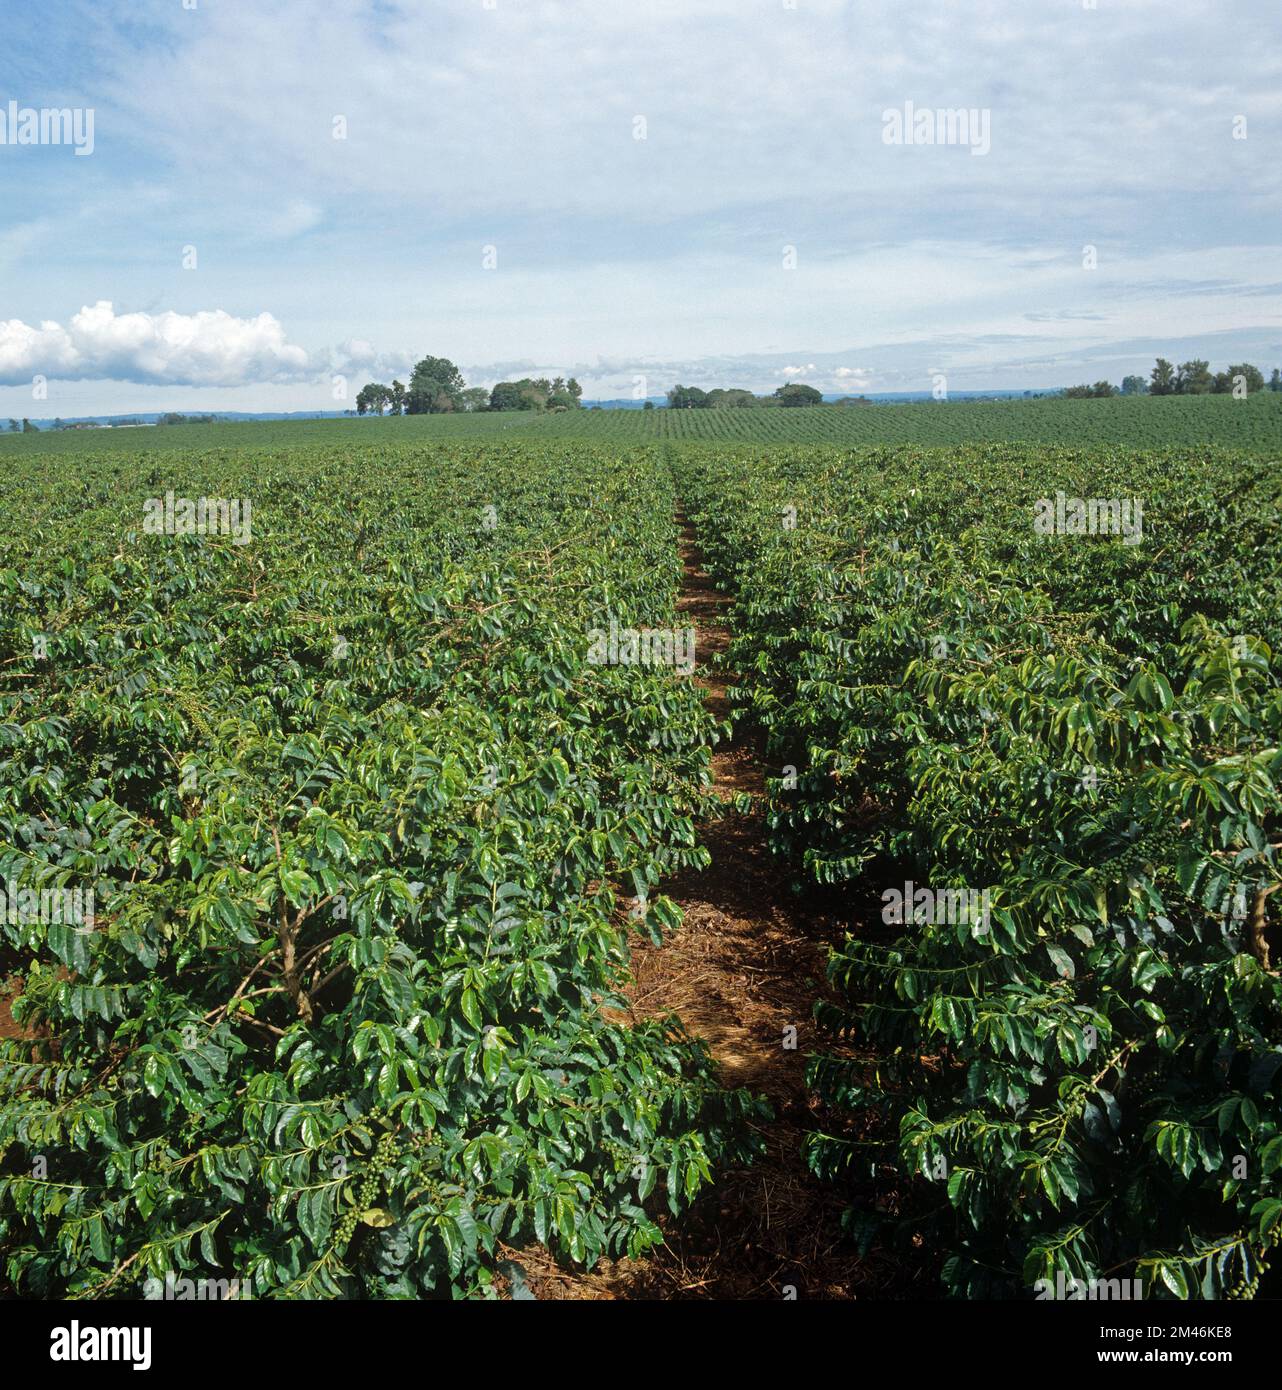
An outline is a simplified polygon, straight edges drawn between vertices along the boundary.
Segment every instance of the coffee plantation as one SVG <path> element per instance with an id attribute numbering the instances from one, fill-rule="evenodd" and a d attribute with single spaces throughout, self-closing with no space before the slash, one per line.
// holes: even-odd
<path id="1" fill-rule="evenodd" d="M 211 426 L 2 441 L 0 573 L 0 1291 L 25 1297 L 131 1300 L 154 1288 L 238 1285 L 265 1299 L 523 1297 L 523 1263 L 542 1253 L 567 1272 L 652 1257 L 735 1172 L 762 1160 L 773 1110 L 667 1008 L 628 1009 L 634 958 L 691 929 L 669 888 L 709 864 L 700 834 L 724 809 L 712 790 L 712 750 L 750 734 L 768 766 L 763 833 L 797 896 L 845 927 L 825 988 L 814 982 L 807 1164 L 846 1209 L 830 1240 L 919 1262 L 950 1296 L 1022 1298 L 1114 1280 L 1156 1299 L 1251 1297 L 1282 1234 L 1282 816 L 1282 613 L 1277 402 L 1261 397 L 648 412 Z M 709 662 L 679 606 L 683 515 L 729 605 L 734 729 L 712 716 L 695 677 Z M 167 497 L 237 509 L 238 526 L 148 526 Z M 1088 422 L 1082 449 L 1053 445 L 1068 410 Z M 1198 442 L 1212 411 L 1221 448 Z"/>
<path id="2" fill-rule="evenodd" d="M 907 917 L 907 931 L 871 908 L 830 965 L 842 1002 L 820 1004 L 818 1016 L 835 1037 L 862 1041 L 875 1060 L 816 1056 L 810 1081 L 845 1121 L 813 1139 L 811 1163 L 834 1180 L 896 1169 L 933 1191 L 905 1224 L 932 1232 L 951 1294 L 1025 1296 L 1042 1281 L 1138 1277 L 1148 1298 L 1250 1295 L 1282 1230 L 1282 989 L 1266 904 L 1282 881 L 1279 809 L 1282 575 L 1276 537 L 1282 470 L 1211 451 L 1155 455 L 996 447 L 949 452 L 784 450 L 690 459 L 683 472 L 714 572 L 736 596 L 730 665 L 742 673 L 741 710 L 766 729 L 773 763 L 798 772 L 774 779 L 769 822 L 774 846 L 813 881 L 845 886 L 857 900 L 905 881 L 992 894 L 992 925 Z M 1076 497 L 1144 498 L 1142 546 L 1112 535 L 1047 535 L 1034 525 L 1038 501 L 1059 488 Z M 893 1221 L 873 1208 L 846 1213 L 852 1238 L 890 1237 Z"/>
<path id="3" fill-rule="evenodd" d="M 141 470 L 117 456 L 88 459 L 71 475 L 49 460 L 5 482 L 5 509 L 26 523 L 9 539 L 3 572 L 2 877 L 27 886 L 86 884 L 98 905 L 93 929 L 36 920 L 3 923 L 6 965 L 24 980 L 14 1015 L 35 1039 L 3 1043 L 0 1232 L 11 1286 L 26 1295 L 137 1296 L 145 1278 L 239 1276 L 262 1297 L 409 1296 L 484 1291 L 506 1246 L 538 1240 L 573 1262 L 644 1250 L 658 1238 L 651 1193 L 680 1209 L 725 1158 L 747 1153 L 740 1123 L 756 1103 L 717 1087 L 705 1048 L 669 1020 L 629 1029 L 610 1019 L 631 925 L 618 893 L 645 902 L 643 928 L 656 937 L 678 919 L 658 880 L 703 858 L 694 838 L 714 728 L 689 680 L 663 668 L 587 664 L 584 632 L 609 618 L 645 626 L 670 618 L 676 576 L 671 476 L 647 454 L 402 449 L 362 457 L 176 456 Z M 144 501 L 165 492 L 253 499 L 254 540 L 143 534 Z"/>

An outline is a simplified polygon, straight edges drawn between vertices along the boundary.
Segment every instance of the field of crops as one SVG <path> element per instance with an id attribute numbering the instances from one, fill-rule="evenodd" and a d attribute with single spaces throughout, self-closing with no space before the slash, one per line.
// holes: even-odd
<path id="1" fill-rule="evenodd" d="M 1279 449 L 1282 444 L 1282 393 L 1261 392 L 1239 402 L 1230 396 L 1170 397 L 1119 397 L 1091 400 L 1049 398 L 783 408 L 579 412 L 541 418 L 537 430 L 594 439 L 654 438 L 725 443 L 828 444 L 832 445 L 893 444 L 938 446 L 981 441 L 1055 444 L 1069 438 L 1077 443 L 1151 448 L 1167 445 L 1201 445 L 1214 441 L 1231 447 Z"/>
<path id="2" fill-rule="evenodd" d="M 588 663 L 584 633 L 601 626 L 670 622 L 676 577 L 672 477 L 650 454 L 401 448 L 363 455 L 169 455 L 163 470 L 111 455 L 40 458 L 0 482 L 6 529 L 0 578 L 0 879 L 20 888 L 0 927 L 4 970 L 24 977 L 17 1018 L 50 1042 L 5 1041 L 0 1076 L 0 1240 L 8 1282 L 24 1294 L 138 1297 L 144 1280 L 215 1278 L 231 1269 L 260 1296 L 414 1296 L 484 1289 L 507 1246 L 538 1240 L 573 1262 L 644 1249 L 656 1239 L 651 1191 L 676 1211 L 706 1183 L 748 1101 L 717 1090 L 704 1049 L 661 1020 L 630 1029 L 611 1019 L 609 1003 L 626 967 L 629 926 L 658 935 L 677 919 L 657 880 L 702 858 L 693 836 L 714 729 L 690 683 L 666 668 Z M 146 534 L 146 501 L 168 494 L 251 501 L 252 537 Z M 94 925 L 47 921 L 19 893 L 92 888 Z"/>
<path id="3" fill-rule="evenodd" d="M 816 1118 L 804 1161 L 847 1213 L 828 1241 L 926 1264 L 933 1287 L 957 1296 L 1032 1297 L 1040 1279 L 1137 1279 L 1145 1297 L 1216 1298 L 1252 1293 L 1282 1232 L 1282 795 L 1282 470 L 1274 460 L 1282 403 L 1259 397 L 712 412 L 617 412 L 237 425 L 0 438 L 0 891 L 0 1293 L 136 1299 L 149 1280 L 244 1280 L 258 1298 L 523 1297 L 522 1251 L 547 1250 L 565 1271 L 653 1251 L 727 1171 L 759 1163 L 772 1113 L 657 1001 L 625 1012 L 633 956 L 688 928 L 666 886 L 708 864 L 699 836 L 715 811 L 712 753 L 725 736 L 683 662 L 681 509 L 729 606 L 736 744 L 766 763 L 766 795 L 743 798 L 793 890 L 846 929 L 825 992 L 808 976 L 818 1031 L 796 1109 Z M 1070 412 L 1091 425 L 1083 448 L 989 442 L 942 448 L 811 443 L 830 422 L 989 420 L 1048 432 Z M 1142 423 L 1163 439 L 1151 452 L 1106 442 Z M 797 435 L 718 436 L 730 416 Z"/>
<path id="4" fill-rule="evenodd" d="M 841 407 L 656 410 L 629 409 L 449 414 L 343 420 L 253 422 L 85 432 L 43 432 L 32 436 L 0 434 L 0 459 L 8 452 L 156 451 L 173 449 L 339 447 L 371 444 L 477 442 L 500 439 L 579 440 L 615 447 L 651 441 L 682 442 L 856 445 L 897 444 L 932 447 L 979 442 L 1063 443 L 1140 448 L 1216 445 L 1277 455 L 1282 449 L 1282 394 L 1265 391 L 1239 401 L 1228 395 L 928 402 Z"/>
<path id="5" fill-rule="evenodd" d="M 741 710 L 769 735 L 772 843 L 806 878 L 846 889 L 857 925 L 829 970 L 843 1002 L 819 1009 L 829 1030 L 873 1049 L 876 1065 L 815 1057 L 810 1081 L 845 1121 L 813 1137 L 811 1162 L 834 1179 L 916 1174 L 935 1194 L 903 1219 L 944 1255 L 945 1288 L 966 1297 L 1027 1293 L 1039 1280 L 1136 1278 L 1145 1297 L 1249 1294 L 1282 1230 L 1282 938 L 1266 907 L 1282 880 L 1282 557 L 1278 550 L 1282 468 L 1214 452 L 1156 455 L 999 447 L 958 452 L 761 450 L 687 461 L 683 479 L 713 571 L 735 596 L 731 666 L 741 673 Z M 1139 500 L 1141 525 L 1119 535 L 1039 529 L 1039 500 L 1057 497 Z M 895 1221 L 884 1210 L 848 1211 L 852 1238 L 893 1240 Z"/>

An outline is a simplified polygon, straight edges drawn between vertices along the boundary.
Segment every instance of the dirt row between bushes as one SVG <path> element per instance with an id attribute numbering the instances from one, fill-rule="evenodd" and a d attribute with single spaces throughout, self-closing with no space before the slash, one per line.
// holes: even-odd
<path id="1" fill-rule="evenodd" d="M 728 805 L 740 792 L 759 797 L 764 791 L 762 758 L 753 738 L 738 732 L 712 755 L 713 791 L 727 806 L 722 817 L 701 827 L 701 840 L 712 856 L 709 869 L 683 874 L 662 887 L 683 908 L 684 924 L 657 948 L 641 940 L 634 945 L 634 979 L 627 992 L 631 1019 L 676 1012 L 689 1031 L 708 1041 L 724 1085 L 748 1088 L 769 1100 L 775 1117 L 759 1126 L 766 1152 L 752 1165 L 719 1173 L 715 1182 L 680 1219 L 662 1218 L 667 1244 L 643 1260 L 606 1263 L 586 1276 L 561 1269 L 548 1257 L 519 1256 L 536 1299 L 843 1299 L 884 1294 L 903 1277 L 883 1255 L 861 1258 L 841 1233 L 842 1195 L 810 1174 L 805 1163 L 805 1139 L 820 1119 L 804 1082 L 808 1053 L 822 1046 L 812 1019 L 812 1004 L 823 991 L 826 948 L 841 932 L 832 915 L 807 908 L 766 848 L 762 813 L 739 814 Z M 677 607 L 682 620 L 696 629 L 697 678 L 710 710 L 721 721 L 730 717 L 727 688 L 733 679 L 714 661 L 728 647 L 727 598 L 704 570 L 693 527 L 678 513 L 684 580 Z M 796 1048 L 783 1046 L 787 1028 L 796 1028 Z"/>

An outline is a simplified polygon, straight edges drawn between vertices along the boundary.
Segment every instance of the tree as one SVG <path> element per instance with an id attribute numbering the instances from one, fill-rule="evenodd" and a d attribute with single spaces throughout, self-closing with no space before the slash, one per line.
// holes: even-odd
<path id="1" fill-rule="evenodd" d="M 472 412 L 483 411 L 489 409 L 490 392 L 482 387 L 471 387 L 464 390 L 462 394 L 462 404 L 465 411 Z"/>
<path id="2" fill-rule="evenodd" d="M 757 397 L 750 391 L 739 388 L 717 388 L 708 393 L 707 402 L 708 408 L 746 408 L 758 405 Z"/>
<path id="3" fill-rule="evenodd" d="M 655 409 L 654 404 L 652 400 L 646 399 L 642 407 L 643 411 L 650 411 Z"/>
<path id="4" fill-rule="evenodd" d="M 393 394 L 391 389 L 380 383 L 370 383 L 361 389 L 356 398 L 357 411 L 360 416 L 370 413 L 382 415 L 385 408 L 392 402 Z"/>
<path id="5" fill-rule="evenodd" d="M 457 366 L 449 359 L 426 356 L 415 365 L 409 386 L 406 408 L 408 414 L 442 413 L 461 408 L 465 383 Z"/>
<path id="6" fill-rule="evenodd" d="M 21 428 L 19 421 L 13 418 L 9 418 L 8 427 L 10 432 L 20 432 Z M 1275 370 L 1275 378 L 1277 374 Z"/>
<path id="7" fill-rule="evenodd" d="M 1229 380 L 1225 389 L 1231 392 L 1234 388 L 1238 378 L 1243 378 L 1247 393 L 1253 393 L 1265 389 L 1265 380 L 1262 372 L 1255 366 L 1244 363 L 1229 366 L 1225 374 Z"/>
<path id="8" fill-rule="evenodd" d="M 1282 392 L 1282 372 L 1276 366 L 1272 372 L 1269 383 L 1268 390 L 1275 392 Z"/>
<path id="9" fill-rule="evenodd" d="M 1194 359 L 1179 365 L 1175 386 L 1176 394 L 1207 394 L 1213 390 L 1214 380 L 1207 361 L 1202 359 Z"/>
<path id="10" fill-rule="evenodd" d="M 799 383 L 791 383 L 776 390 L 775 395 L 783 406 L 807 406 L 822 404 L 822 393 L 815 388 Z"/>
<path id="11" fill-rule="evenodd" d="M 404 384 L 394 379 L 390 391 L 390 400 L 392 413 L 398 416 L 404 414 L 407 397 L 407 392 Z"/>
<path id="12" fill-rule="evenodd" d="M 22 432 L 25 433 L 38 432 L 38 426 L 33 425 L 31 421 L 24 417 L 22 424 Z"/>
<path id="13" fill-rule="evenodd" d="M 1123 378 L 1121 389 L 1121 394 L 1128 396 L 1146 394 L 1148 390 L 1147 384 L 1142 376 L 1136 375 L 1128 375 Z"/>
<path id="14" fill-rule="evenodd" d="M 545 379 L 523 378 L 517 381 L 497 383 L 490 396 L 490 410 L 543 411 L 549 407 L 551 392 L 551 383 Z"/>
<path id="15" fill-rule="evenodd" d="M 678 384 L 668 392 L 668 407 L 674 409 L 704 408 L 707 402 L 707 393 L 700 388 L 683 386 Z"/>
<path id="16" fill-rule="evenodd" d="M 1073 399 L 1094 398 L 1106 398 L 1118 394 L 1117 388 L 1107 381 L 1099 381 L 1092 385 L 1084 384 L 1066 388 L 1063 393 L 1064 397 Z"/>
<path id="17" fill-rule="evenodd" d="M 491 389 L 489 400 L 489 410 L 494 411 L 516 411 L 524 408 L 521 385 L 515 382 L 499 382 Z"/>
<path id="18" fill-rule="evenodd" d="M 1176 389 L 1176 380 L 1174 368 L 1168 360 L 1158 357 L 1150 378 L 1150 394 L 1161 396 L 1174 394 Z"/>
<path id="19" fill-rule="evenodd" d="M 512 411 L 516 410 L 537 411 L 551 410 L 562 411 L 581 408 L 582 388 L 574 378 L 565 379 L 559 376 L 554 379 L 540 378 L 523 378 L 518 381 L 497 383 L 489 395 L 489 409 L 497 411 Z"/>

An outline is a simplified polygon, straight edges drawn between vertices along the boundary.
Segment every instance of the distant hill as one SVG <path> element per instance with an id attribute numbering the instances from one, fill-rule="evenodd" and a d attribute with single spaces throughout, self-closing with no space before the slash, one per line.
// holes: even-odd
<path id="1" fill-rule="evenodd" d="M 164 415 L 178 414 L 202 417 L 212 415 L 219 422 L 254 421 L 280 421 L 327 418 L 343 418 L 350 413 L 345 411 L 249 412 L 233 411 L 209 411 L 194 409 L 183 411 L 142 412 L 133 411 L 107 415 L 93 415 L 76 417 L 60 416 L 63 427 L 94 425 L 118 428 L 130 425 L 154 426 Z M 55 417 L 31 418 L 31 422 L 43 431 L 53 427 Z"/>

